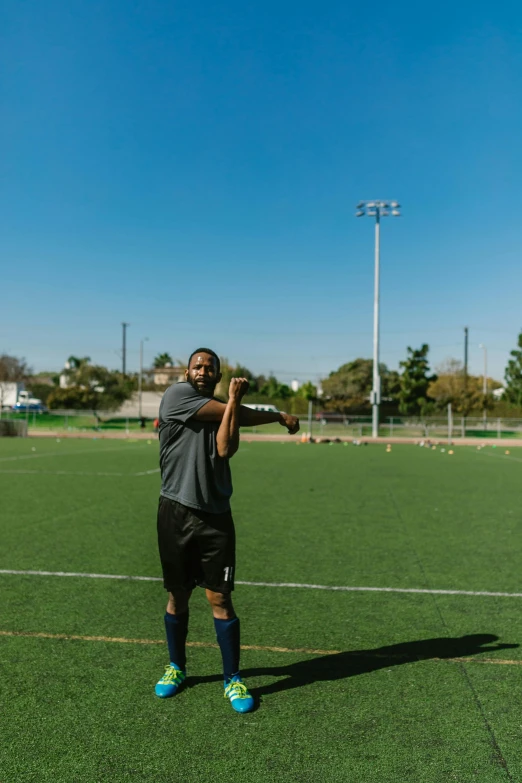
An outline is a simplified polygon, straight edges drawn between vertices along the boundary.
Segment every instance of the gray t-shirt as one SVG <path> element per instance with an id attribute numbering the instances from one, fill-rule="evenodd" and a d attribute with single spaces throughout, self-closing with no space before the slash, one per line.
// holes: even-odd
<path id="1" fill-rule="evenodd" d="M 219 426 L 218 422 L 201 422 L 192 418 L 210 399 L 203 396 L 188 382 L 180 382 L 169 387 L 162 398 L 159 413 L 160 464 L 162 480 L 161 494 L 186 506 L 214 513 L 223 513 L 230 509 L 230 499 L 232 488 L 229 459 L 220 457 L 217 451 L 216 436 Z"/>

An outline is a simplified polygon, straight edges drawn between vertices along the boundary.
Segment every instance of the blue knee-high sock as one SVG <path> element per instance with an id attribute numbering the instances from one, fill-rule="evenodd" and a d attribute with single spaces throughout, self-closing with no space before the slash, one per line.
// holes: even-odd
<path id="1" fill-rule="evenodd" d="M 224 679 L 228 680 L 239 671 L 240 649 L 240 627 L 239 618 L 236 617 L 230 620 L 225 620 L 214 618 L 214 622 L 217 639 L 222 654 Z"/>
<path id="2" fill-rule="evenodd" d="M 189 611 L 182 614 L 173 615 L 168 613 L 165 614 L 165 624 L 168 648 L 169 650 L 170 662 L 175 664 L 183 670 L 186 668 L 186 659 L 185 646 L 188 629 Z"/>

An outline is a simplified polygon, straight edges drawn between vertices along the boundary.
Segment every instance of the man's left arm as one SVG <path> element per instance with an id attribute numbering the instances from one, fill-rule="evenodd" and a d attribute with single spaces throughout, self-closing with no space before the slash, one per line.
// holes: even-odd
<path id="1" fill-rule="evenodd" d="M 243 406 L 240 406 L 240 426 L 258 426 L 271 423 L 278 423 L 287 429 L 289 434 L 295 434 L 300 430 L 299 418 L 281 411 L 274 412 L 266 411 L 260 411 Z"/>
<path id="2" fill-rule="evenodd" d="M 218 431 L 216 436 L 217 450 L 220 457 L 227 458 L 231 458 L 237 451 L 239 447 L 239 435 L 241 399 L 247 391 L 249 386 L 247 378 L 234 378 L 230 380 L 229 393 L 229 398 L 226 404 Z"/>

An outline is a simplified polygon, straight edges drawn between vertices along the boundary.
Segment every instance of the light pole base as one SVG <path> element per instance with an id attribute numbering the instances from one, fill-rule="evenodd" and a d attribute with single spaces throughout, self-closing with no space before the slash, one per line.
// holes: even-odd
<path id="1" fill-rule="evenodd" d="M 379 434 L 379 406 L 374 403 L 372 411 L 372 438 L 378 438 Z"/>

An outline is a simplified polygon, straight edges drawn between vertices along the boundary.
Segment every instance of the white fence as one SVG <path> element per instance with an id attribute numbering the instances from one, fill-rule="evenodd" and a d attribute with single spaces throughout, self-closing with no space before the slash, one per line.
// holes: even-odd
<path id="1" fill-rule="evenodd" d="M 522 419 L 502 418 L 463 417 L 455 416 L 450 420 L 447 416 L 437 416 L 422 418 L 398 416 L 391 416 L 380 419 L 379 434 L 383 437 L 411 437 L 441 439 L 457 439 L 465 436 L 480 439 L 503 438 L 522 438 Z M 111 429 L 128 431 L 141 429 L 138 417 L 121 412 L 98 411 L 96 417 L 90 410 L 53 410 L 43 414 L 35 411 L 24 413 L 15 413 L 3 410 L 0 421 L 20 422 L 17 426 L 21 428 L 75 431 L 84 430 Z M 311 430 L 313 436 L 322 437 L 351 437 L 355 438 L 372 435 L 371 416 L 353 416 L 312 410 L 311 418 L 306 414 L 301 414 L 301 432 Z M 279 430 L 278 424 L 256 428 L 259 433 Z M 152 431 L 152 417 L 147 416 L 146 429 Z"/>
<path id="2" fill-rule="evenodd" d="M 505 437 L 522 438 L 522 419 L 497 418 L 489 419 L 474 417 L 455 417 L 450 421 L 447 416 L 419 418 L 394 416 L 383 418 L 380 423 L 379 434 L 384 437 L 399 436 L 441 439 L 467 437 L 488 438 L 500 438 Z M 372 425 L 371 416 L 349 416 L 327 413 L 323 415 L 314 413 L 311 420 L 312 434 L 318 436 L 348 436 L 359 437 L 371 435 Z"/>

